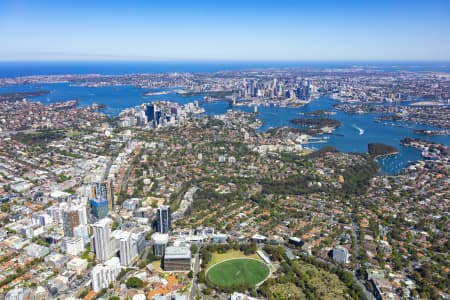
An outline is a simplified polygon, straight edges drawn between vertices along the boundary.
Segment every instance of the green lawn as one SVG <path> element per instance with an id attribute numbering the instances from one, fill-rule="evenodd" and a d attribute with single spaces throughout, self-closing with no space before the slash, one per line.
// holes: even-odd
<path id="1" fill-rule="evenodd" d="M 207 269 L 213 265 L 217 264 L 219 262 L 226 260 L 240 258 L 250 258 L 259 259 L 259 256 L 255 253 L 250 255 L 246 255 L 242 252 L 237 250 L 230 250 L 224 253 L 220 253 L 214 252 L 211 259 L 206 268 Z"/>
<path id="2" fill-rule="evenodd" d="M 269 269 L 263 262 L 252 259 L 241 258 L 239 259 L 233 259 L 222 262 L 210 268 L 207 273 L 207 279 L 212 283 L 218 286 L 225 287 L 238 286 L 236 285 L 245 284 L 254 285 L 259 283 L 265 279 L 269 274 Z"/>

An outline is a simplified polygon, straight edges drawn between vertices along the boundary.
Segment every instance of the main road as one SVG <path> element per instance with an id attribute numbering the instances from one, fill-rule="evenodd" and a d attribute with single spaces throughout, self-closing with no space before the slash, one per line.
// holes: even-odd
<path id="1" fill-rule="evenodd" d="M 194 259 L 193 274 L 192 285 L 190 294 L 190 298 L 191 300 L 195 300 L 198 292 L 198 280 L 197 275 L 200 269 L 200 263 L 199 254 L 198 252 L 194 255 Z"/>

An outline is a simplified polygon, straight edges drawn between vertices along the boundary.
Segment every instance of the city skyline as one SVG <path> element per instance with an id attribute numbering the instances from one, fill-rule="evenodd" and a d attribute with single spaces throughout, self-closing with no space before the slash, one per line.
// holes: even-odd
<path id="1" fill-rule="evenodd" d="M 448 214 L 450 206 L 450 69 L 447 64 L 393 64 L 361 65 L 316 63 L 309 66 L 273 67 L 242 69 L 252 63 L 228 64 L 232 69 L 220 72 L 210 63 L 183 63 L 102 62 L 74 63 L 44 62 L 0 63 L 0 297 L 5 300 L 46 299 L 95 299 L 122 300 L 133 295 L 134 300 L 171 300 L 218 299 L 298 299 L 444 299 L 450 286 L 448 276 Z"/>
<path id="2" fill-rule="evenodd" d="M 275 2 L 271 1 L 249 1 L 242 3 L 235 1 L 197 1 L 187 4 L 180 1 L 160 2 L 134 1 L 131 5 L 113 1 L 91 3 L 85 0 L 74 3 L 50 1 L 41 2 L 27 1 L 0 1 L 0 61 L 57 60 L 92 61 L 101 60 L 134 61 L 446 61 L 450 60 L 450 38 L 446 32 L 450 25 L 449 17 L 450 5 L 447 1 L 429 1 L 425 3 L 418 1 L 380 1 L 368 3 L 353 1 L 322 1 L 315 3 L 292 1 Z"/>

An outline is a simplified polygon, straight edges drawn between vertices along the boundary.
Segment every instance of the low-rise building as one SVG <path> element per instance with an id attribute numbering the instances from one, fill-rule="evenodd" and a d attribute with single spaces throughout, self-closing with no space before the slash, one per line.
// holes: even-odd
<path id="1" fill-rule="evenodd" d="M 71 238 L 66 238 L 63 240 L 63 244 L 67 254 L 74 256 L 76 256 L 83 251 L 84 251 L 84 243 L 82 238 L 78 238 L 75 237 Z"/>
<path id="2" fill-rule="evenodd" d="M 166 271 L 187 271 L 191 269 L 191 252 L 189 247 L 185 246 L 170 246 L 166 248 L 163 261 L 163 269 Z"/>
<path id="3" fill-rule="evenodd" d="M 57 269 L 61 269 L 64 268 L 65 263 L 68 261 L 67 257 L 59 253 L 53 252 L 44 258 L 45 263 L 50 266 Z"/>
<path id="4" fill-rule="evenodd" d="M 345 264 L 349 263 L 349 257 L 350 257 L 348 249 L 341 247 L 335 247 L 333 250 L 333 258 L 336 262 Z"/>
<path id="5" fill-rule="evenodd" d="M 73 271 L 78 275 L 80 275 L 86 270 L 88 265 L 87 260 L 76 257 L 77 258 L 74 258 L 67 263 L 67 269 Z"/>
<path id="6" fill-rule="evenodd" d="M 42 246 L 35 243 L 33 243 L 24 248 L 26 254 L 34 258 L 41 258 L 47 255 L 50 251 L 47 247 Z"/>

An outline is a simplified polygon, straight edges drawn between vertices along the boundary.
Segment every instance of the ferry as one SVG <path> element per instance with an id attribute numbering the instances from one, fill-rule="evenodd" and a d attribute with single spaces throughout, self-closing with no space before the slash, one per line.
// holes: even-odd
<path id="1" fill-rule="evenodd" d="M 365 131 L 361 128 L 355 125 L 352 126 L 352 127 L 359 131 L 359 135 L 363 135 Z"/>

